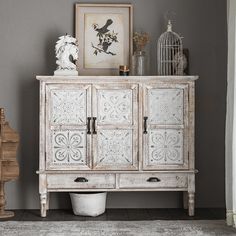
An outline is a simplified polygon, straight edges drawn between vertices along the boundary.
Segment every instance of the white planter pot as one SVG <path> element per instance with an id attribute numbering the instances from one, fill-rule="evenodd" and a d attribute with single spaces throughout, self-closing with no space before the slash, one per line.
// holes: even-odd
<path id="1" fill-rule="evenodd" d="M 104 213 L 105 212 L 106 200 L 107 193 L 106 192 L 102 192 L 96 193 L 90 192 L 92 193 L 70 193 L 71 200 L 72 204 L 73 211 L 75 215 L 88 216 L 97 216 Z"/>

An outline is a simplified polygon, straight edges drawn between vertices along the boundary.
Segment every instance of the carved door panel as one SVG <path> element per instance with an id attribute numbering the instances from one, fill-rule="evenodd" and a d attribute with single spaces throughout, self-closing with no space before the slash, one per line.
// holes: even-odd
<path id="1" fill-rule="evenodd" d="M 132 170 L 137 169 L 138 133 L 138 85 L 130 84 L 123 85 L 121 84 L 113 85 L 115 84 L 109 84 L 104 86 L 96 85 L 93 86 L 93 127 L 95 132 L 93 132 L 93 168 L 103 170 Z"/>
<path id="2" fill-rule="evenodd" d="M 46 169 L 51 170 L 82 170 L 90 169 L 91 165 L 91 134 L 89 134 L 87 128 L 89 119 L 91 116 L 91 85 L 63 85 L 48 85 L 46 88 L 46 158 Z"/>
<path id="3" fill-rule="evenodd" d="M 157 84 L 153 85 L 149 84 L 144 89 L 144 126 L 145 130 L 143 130 L 143 169 L 188 169 L 188 152 L 187 147 L 188 137 L 187 139 L 188 131 L 188 85 L 182 84 Z"/>

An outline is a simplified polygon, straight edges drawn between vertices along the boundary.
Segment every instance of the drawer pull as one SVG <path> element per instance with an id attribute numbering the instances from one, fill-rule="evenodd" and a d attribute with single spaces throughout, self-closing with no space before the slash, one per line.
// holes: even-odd
<path id="1" fill-rule="evenodd" d="M 88 120 L 87 123 L 87 134 L 91 134 L 90 124 L 91 120 L 91 117 L 88 117 L 87 120 Z"/>
<path id="2" fill-rule="evenodd" d="M 147 134 L 147 123 L 148 117 L 144 117 L 144 129 L 143 133 L 146 134 Z"/>
<path id="3" fill-rule="evenodd" d="M 97 134 L 96 127 L 96 119 L 98 118 L 94 117 L 93 118 L 93 134 Z"/>
<path id="4" fill-rule="evenodd" d="M 78 177 L 73 181 L 76 182 L 88 182 L 88 179 L 87 179 L 83 177 Z"/>
<path id="5" fill-rule="evenodd" d="M 160 182 L 161 180 L 159 178 L 155 177 L 149 177 L 151 178 L 147 179 L 147 182 Z"/>

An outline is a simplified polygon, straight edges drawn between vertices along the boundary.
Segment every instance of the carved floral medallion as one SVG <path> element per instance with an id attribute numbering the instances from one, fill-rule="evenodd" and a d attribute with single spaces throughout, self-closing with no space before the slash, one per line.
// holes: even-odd
<path id="1" fill-rule="evenodd" d="M 71 131 L 67 130 L 65 131 L 54 131 L 53 134 L 52 146 L 53 152 L 53 163 L 59 163 L 68 164 L 73 163 L 82 164 L 86 164 L 86 142 L 85 144 L 86 139 L 86 135 L 85 131 Z"/>
<path id="2" fill-rule="evenodd" d="M 132 165 L 132 130 L 103 130 L 98 132 L 98 165 L 108 165 L 112 164 L 117 165 Z"/>
<path id="3" fill-rule="evenodd" d="M 54 90 L 51 92 L 52 100 L 51 117 L 52 115 L 51 121 L 55 124 L 85 124 L 86 122 L 86 90 L 82 90 L 76 89 L 78 90 Z"/>
<path id="4" fill-rule="evenodd" d="M 149 163 L 150 165 L 157 164 L 183 164 L 183 131 L 181 130 L 165 129 L 160 129 L 158 130 L 154 130 L 150 131 L 149 140 Z"/>
<path id="5" fill-rule="evenodd" d="M 166 124 L 164 125 L 171 124 L 176 125 L 183 124 L 183 89 L 168 89 L 164 88 L 162 89 L 153 89 L 149 90 L 148 99 L 149 97 L 149 109 L 150 117 L 149 115 L 150 123 L 153 124 Z"/>
<path id="6" fill-rule="evenodd" d="M 98 123 L 101 124 L 132 124 L 132 90 L 127 90 L 123 89 L 121 90 L 99 90 L 98 93 L 98 102 L 97 106 L 98 108 Z"/>

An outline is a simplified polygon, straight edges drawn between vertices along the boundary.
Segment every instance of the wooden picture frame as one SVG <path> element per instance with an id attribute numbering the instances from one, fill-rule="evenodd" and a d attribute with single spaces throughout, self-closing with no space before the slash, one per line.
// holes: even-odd
<path id="1" fill-rule="evenodd" d="M 76 11 L 75 31 L 79 46 L 79 58 L 77 62 L 77 67 L 80 75 L 119 75 L 119 65 L 126 65 L 131 66 L 131 60 L 133 52 L 133 6 L 130 4 L 81 4 L 79 3 L 75 5 Z"/>

